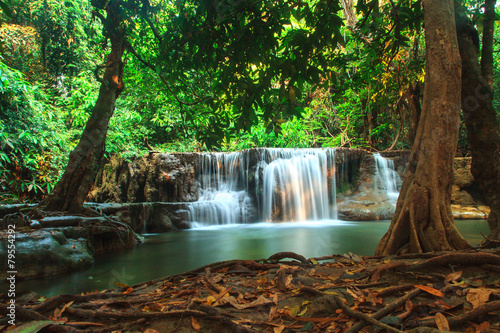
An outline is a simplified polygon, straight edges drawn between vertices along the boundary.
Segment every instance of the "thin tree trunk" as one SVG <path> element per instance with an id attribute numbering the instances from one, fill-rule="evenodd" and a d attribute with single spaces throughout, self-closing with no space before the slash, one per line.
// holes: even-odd
<path id="1" fill-rule="evenodd" d="M 119 23 L 121 19 L 118 16 L 117 3 L 111 3 L 107 9 L 107 20 L 116 28 L 108 34 L 111 44 L 111 50 L 107 58 L 104 74 L 100 80 L 101 84 L 97 101 L 94 107 L 77 146 L 71 153 L 64 174 L 48 197 L 41 203 L 40 208 L 51 211 L 66 211 L 74 213 L 82 212 L 84 201 L 94 182 L 100 162 L 105 151 L 105 143 L 109 122 L 114 112 L 116 100 L 124 87 L 122 78 L 124 66 L 122 59 L 125 48 L 125 39 Z"/>
<path id="2" fill-rule="evenodd" d="M 456 35 L 453 0 L 424 0 L 424 9 L 426 52 L 426 72 L 423 109 L 411 155 L 405 174 L 395 214 L 388 231 L 379 243 L 376 250 L 377 255 L 413 252 L 424 252 L 462 249 L 470 247 L 455 227 L 450 206 L 451 200 L 451 188 L 453 180 L 453 163 L 458 139 L 461 79 L 461 67 Z"/>
<path id="3" fill-rule="evenodd" d="M 500 231 L 500 125 L 493 104 L 493 90 L 481 72 L 477 58 L 478 52 L 472 37 L 477 33 L 463 14 L 457 19 L 458 37 L 463 68 L 462 97 L 462 108 L 469 141 L 472 152 L 472 159 L 471 172 L 478 183 L 485 197 L 486 203 L 490 206 L 491 210 L 488 221 L 491 232 L 489 239 L 499 239 Z"/>

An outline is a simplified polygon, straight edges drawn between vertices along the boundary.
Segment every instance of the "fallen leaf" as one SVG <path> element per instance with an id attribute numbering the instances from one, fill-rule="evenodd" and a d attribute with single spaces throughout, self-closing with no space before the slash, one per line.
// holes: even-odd
<path id="1" fill-rule="evenodd" d="M 307 311 L 307 305 L 301 312 L 296 315 L 300 317 L 303 316 Z"/>
<path id="2" fill-rule="evenodd" d="M 119 282 L 115 282 L 114 284 L 119 287 L 122 288 L 127 289 L 131 287 L 127 284 Z"/>
<path id="3" fill-rule="evenodd" d="M 444 294 L 440 291 L 434 288 L 426 286 L 420 285 L 414 285 L 414 287 L 418 288 L 431 294 L 440 297 L 444 297 Z"/>
<path id="4" fill-rule="evenodd" d="M 216 301 L 215 297 L 211 296 L 208 296 L 206 301 L 209 306 L 216 302 Z"/>
<path id="5" fill-rule="evenodd" d="M 482 332 L 484 330 L 489 330 L 491 325 L 490 322 L 486 321 L 477 326 L 475 332 Z"/>
<path id="6" fill-rule="evenodd" d="M 459 272 L 456 272 L 449 274 L 445 277 L 445 281 L 450 282 L 450 283 L 454 282 L 459 278 L 461 277 L 462 273 L 462 271 L 457 271 Z"/>
<path id="7" fill-rule="evenodd" d="M 191 315 L 191 320 L 192 326 L 195 331 L 200 332 L 201 330 L 201 326 L 198 321 L 197 319 L 192 316 Z"/>
<path id="8" fill-rule="evenodd" d="M 282 326 L 274 327 L 273 333 L 282 333 L 285 328 L 285 326 L 284 325 L 280 325 Z"/>
<path id="9" fill-rule="evenodd" d="M 298 305 L 293 306 L 290 310 L 290 313 L 292 317 L 297 317 L 299 310 L 300 312 L 300 306 Z"/>
<path id="10" fill-rule="evenodd" d="M 241 304 L 232 296 L 226 296 L 222 298 L 219 302 L 221 305 L 229 303 L 230 304 L 234 307 L 238 309 L 243 309 L 262 306 L 274 303 L 272 300 L 268 299 L 261 295 L 255 301 L 248 303 Z"/>
<path id="11" fill-rule="evenodd" d="M 60 322 L 50 321 L 32 321 L 25 324 L 18 326 L 8 332 L 16 333 L 27 332 L 37 332 L 44 328 L 45 327 L 52 325 L 61 325 L 61 323 Z"/>
<path id="12" fill-rule="evenodd" d="M 310 258 L 311 263 L 314 265 L 318 265 L 319 264 L 318 261 L 313 258 Z"/>
<path id="13" fill-rule="evenodd" d="M 127 290 L 122 293 L 123 294 L 128 294 L 132 292 L 133 292 L 134 289 L 131 287 L 127 289 Z"/>
<path id="14" fill-rule="evenodd" d="M 442 331 L 448 331 L 450 330 L 448 321 L 444 315 L 440 313 L 437 313 L 435 317 L 435 322 L 438 329 Z"/>
<path id="15" fill-rule="evenodd" d="M 148 328 L 143 332 L 146 333 L 159 333 L 159 331 L 149 328 Z"/>
<path id="16" fill-rule="evenodd" d="M 302 328 L 294 330 L 297 332 L 305 331 L 309 331 L 314 328 L 314 323 L 310 322 L 309 322 L 305 324 Z"/>
<path id="17" fill-rule="evenodd" d="M 484 289 L 478 288 L 480 289 L 470 289 L 467 295 L 466 300 L 472 304 L 473 308 L 476 308 L 481 305 L 486 303 L 489 299 L 490 296 L 492 292 L 491 290 Z"/>

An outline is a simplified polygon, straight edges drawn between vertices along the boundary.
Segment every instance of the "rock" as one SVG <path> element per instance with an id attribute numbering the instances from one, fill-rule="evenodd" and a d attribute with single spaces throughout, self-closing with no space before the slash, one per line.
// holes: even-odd
<path id="1" fill-rule="evenodd" d="M 15 248 L 15 267 L 17 278 L 31 278 L 50 275 L 54 275 L 83 268 L 94 262 L 86 239 L 82 238 L 74 239 L 67 239 L 63 232 L 58 230 L 38 230 L 30 232 L 16 233 Z M 8 241 L 7 233 L 3 231 L 0 234 L 0 257 L 7 258 Z M 7 260 L 1 260 L 1 264 L 0 278 L 4 280 L 7 276 Z"/>
<path id="2" fill-rule="evenodd" d="M 386 193 L 377 192 L 366 194 L 367 193 L 360 194 L 341 200 L 337 204 L 338 216 L 340 220 L 357 221 L 391 220 L 395 210 L 395 201 L 384 194 Z"/>
<path id="3" fill-rule="evenodd" d="M 472 186 L 474 182 L 474 178 L 471 172 L 471 158 L 466 158 L 456 157 L 454 163 L 454 184 L 461 188 L 464 188 Z"/>
<path id="4" fill-rule="evenodd" d="M 452 199 L 454 204 L 458 204 L 464 206 L 472 206 L 476 205 L 476 201 L 467 191 L 463 190 L 456 192 L 452 192 Z"/>
<path id="5" fill-rule="evenodd" d="M 487 219 L 489 214 L 489 207 L 481 206 L 481 208 L 468 206 L 469 207 L 464 207 L 460 205 L 451 205 L 451 207 L 454 219 Z"/>

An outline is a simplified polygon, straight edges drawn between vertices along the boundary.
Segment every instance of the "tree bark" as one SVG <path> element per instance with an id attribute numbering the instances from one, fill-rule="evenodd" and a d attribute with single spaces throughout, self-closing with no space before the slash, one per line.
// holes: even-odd
<path id="1" fill-rule="evenodd" d="M 416 135 L 420 118 L 421 111 L 420 98 L 420 85 L 418 82 L 414 82 L 413 85 L 408 88 L 405 94 L 407 100 L 409 113 L 409 117 L 408 138 L 410 144 L 413 145 Z"/>
<path id="2" fill-rule="evenodd" d="M 424 9 L 426 52 L 426 71 L 423 108 L 415 140 L 405 174 L 395 213 L 388 231 L 379 243 L 376 250 L 377 255 L 397 254 L 411 252 L 416 253 L 436 251 L 464 249 L 470 246 L 457 230 L 455 226 L 450 206 L 451 200 L 451 188 L 453 180 L 453 163 L 458 140 L 461 80 L 461 65 L 456 35 L 453 0 L 424 0 Z"/>
<path id="3" fill-rule="evenodd" d="M 493 34 L 494 36 L 495 13 L 495 8 L 496 0 L 485 0 L 485 9 L 483 25 L 483 32 L 481 60 L 481 71 L 483 76 L 492 88 L 493 80 L 493 45 L 494 41 Z"/>
<path id="4" fill-rule="evenodd" d="M 477 34 L 465 14 L 457 16 L 457 26 L 458 38 L 462 62 L 462 109 L 472 154 L 471 172 L 478 183 L 485 197 L 486 203 L 490 206 L 491 210 L 488 220 L 491 233 L 488 238 L 498 240 L 500 233 L 500 125 L 493 104 L 493 91 L 490 84 L 482 74 L 478 60 L 478 50 L 474 42 L 474 38 Z M 484 55 L 484 45 L 489 43 L 483 43 L 483 57 Z M 489 68 L 482 72 L 489 72 Z"/>
<path id="5" fill-rule="evenodd" d="M 112 2 L 106 8 L 107 16 L 103 22 L 107 30 L 107 36 L 111 43 L 111 50 L 107 57 L 107 61 L 103 77 L 98 79 L 101 83 L 98 98 L 76 148 L 70 153 L 69 160 L 64 173 L 49 196 L 40 204 L 41 209 L 52 211 L 66 211 L 74 213 L 82 212 L 85 199 L 93 184 L 100 162 L 105 151 L 105 143 L 109 122 L 114 112 L 116 100 L 124 88 L 123 79 L 124 64 L 122 58 L 125 48 L 125 35 L 121 29 L 118 2 Z"/>

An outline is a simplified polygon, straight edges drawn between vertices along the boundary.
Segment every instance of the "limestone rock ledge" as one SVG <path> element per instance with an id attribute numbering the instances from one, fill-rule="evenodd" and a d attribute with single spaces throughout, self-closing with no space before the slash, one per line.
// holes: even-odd
<path id="1" fill-rule="evenodd" d="M 1 216 L 2 228 L 0 232 L 0 257 L 6 258 L 0 262 L 0 279 L 5 280 L 9 275 L 8 271 L 16 271 L 16 277 L 20 279 L 27 279 L 60 274 L 66 272 L 81 269 L 94 263 L 94 257 L 112 251 L 122 251 L 133 247 L 140 239 L 129 226 L 117 221 L 112 221 L 104 217 L 62 216 L 51 216 L 42 218 L 38 220 L 32 220 L 21 214 Z M 15 225 L 15 239 L 9 238 L 8 225 Z M 7 260 L 9 253 L 13 254 L 12 259 L 14 263 L 13 268 L 9 267 Z M 10 252 L 9 249 L 15 250 Z"/>

